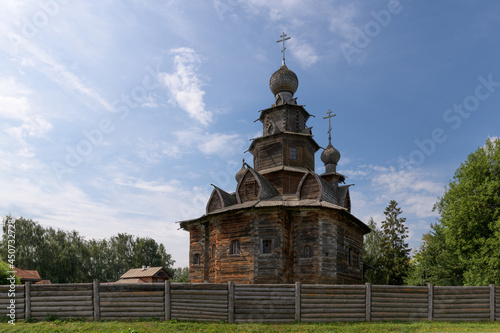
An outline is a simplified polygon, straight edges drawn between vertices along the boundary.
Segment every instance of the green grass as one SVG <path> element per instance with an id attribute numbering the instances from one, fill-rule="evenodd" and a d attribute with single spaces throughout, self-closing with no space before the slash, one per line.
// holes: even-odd
<path id="1" fill-rule="evenodd" d="M 500 322 L 460 322 L 456 323 L 440 322 L 382 322 L 340 323 L 284 323 L 280 324 L 262 323 L 246 323 L 236 324 L 205 322 L 180 322 L 174 320 L 168 322 L 152 321 L 107 322 L 65 321 L 56 320 L 51 322 L 41 322 L 31 323 L 17 322 L 15 326 L 5 323 L 0 323 L 0 332 L 103 332 L 134 333 L 157 332 L 272 332 L 350 332 L 354 333 L 393 332 L 500 332 Z"/>

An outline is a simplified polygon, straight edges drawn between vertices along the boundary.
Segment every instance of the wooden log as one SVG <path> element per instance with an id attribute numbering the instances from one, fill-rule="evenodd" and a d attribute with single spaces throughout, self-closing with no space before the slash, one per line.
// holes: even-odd
<path id="1" fill-rule="evenodd" d="M 48 296 L 39 296 L 35 298 L 33 298 L 33 301 L 38 302 L 53 302 L 66 301 L 70 302 L 71 301 L 75 302 L 86 301 L 92 301 L 92 296 L 67 296 L 69 297 L 63 296 L 58 296 L 54 297 Z M 31 302 L 31 297 L 30 300 Z"/>
<path id="2" fill-rule="evenodd" d="M 403 308 L 391 307 L 376 307 L 372 305 L 372 312 L 375 313 L 382 313 L 380 312 L 387 313 L 394 313 L 398 312 L 409 313 L 423 313 L 427 314 L 427 307 L 421 308 L 415 308 L 407 307 Z"/>
<path id="3" fill-rule="evenodd" d="M 171 285 L 171 289 L 172 291 L 177 290 L 227 290 L 227 286 L 223 284 L 203 283 L 199 284 L 181 283 L 172 283 Z"/>
<path id="4" fill-rule="evenodd" d="M 435 312 L 434 316 L 435 320 L 449 318 L 463 318 L 461 319 L 465 321 L 468 320 L 476 320 L 476 318 L 484 319 L 489 320 L 489 313 L 465 313 L 467 314 L 461 313 L 446 313 L 436 314 Z"/>
<path id="5" fill-rule="evenodd" d="M 32 306 L 32 312 L 58 312 L 63 311 L 61 312 L 76 311 L 89 311 L 93 310 L 93 306 L 57 306 L 57 302 L 54 306 L 46 306 L 42 307 Z"/>
<path id="6" fill-rule="evenodd" d="M 260 300 L 263 302 L 267 301 L 280 300 L 286 300 L 294 304 L 295 297 L 290 297 L 270 296 L 264 297 L 260 296 L 234 296 L 235 300 Z"/>
<path id="7" fill-rule="evenodd" d="M 163 312 L 159 313 L 120 313 L 116 312 L 112 313 L 103 313 L 105 312 L 101 313 L 101 319 L 108 320 L 129 320 L 146 319 L 155 318 L 159 319 L 164 317 L 164 313 Z"/>
<path id="8" fill-rule="evenodd" d="M 64 296 L 68 297 L 77 296 L 92 296 L 93 292 L 92 290 L 78 291 L 33 291 L 32 289 L 31 293 L 31 297 L 34 298 L 42 296 Z"/>
<path id="9" fill-rule="evenodd" d="M 208 300 L 184 299 L 179 299 L 175 300 L 171 300 L 172 307 L 175 304 L 185 304 L 183 303 L 190 304 L 194 304 L 207 305 L 205 304 L 214 305 L 226 305 L 228 304 L 228 300 Z"/>
<path id="10" fill-rule="evenodd" d="M 315 318 L 358 318 L 365 319 L 365 317 L 364 313 L 353 313 L 346 312 L 342 313 L 303 313 L 302 317 L 304 321 L 309 321 L 306 319 Z"/>
<path id="11" fill-rule="evenodd" d="M 165 298 L 161 297 L 130 297 L 110 298 L 106 298 L 100 297 L 101 305 L 104 301 L 105 303 L 114 302 L 118 302 L 116 303 L 123 302 L 139 303 L 148 302 L 156 302 L 163 303 Z"/>
<path id="12" fill-rule="evenodd" d="M 100 294 L 101 298 L 105 297 L 109 298 L 114 297 L 164 297 L 164 292 L 162 291 L 143 291 L 145 292 L 136 291 L 122 292 L 119 291 L 115 292 L 100 292 Z"/>
<path id="13" fill-rule="evenodd" d="M 225 312 L 215 312 L 206 310 L 202 311 L 181 310 L 173 310 L 172 308 L 172 317 L 175 318 L 180 315 L 184 315 L 184 316 L 188 315 L 192 315 L 194 319 L 198 317 L 210 317 L 226 319 L 227 317 L 227 313 Z"/>
<path id="14" fill-rule="evenodd" d="M 228 291 L 224 290 L 176 290 L 172 290 L 171 293 L 176 296 L 181 295 L 221 295 L 226 296 Z"/>
<path id="15" fill-rule="evenodd" d="M 93 283 L 83 283 L 81 284 L 36 284 L 32 285 L 32 291 L 84 291 L 89 290 L 91 291 L 93 287 Z"/>
<path id="16" fill-rule="evenodd" d="M 171 284 L 169 280 L 164 281 L 164 299 L 165 297 L 164 304 L 165 320 L 168 321 L 171 319 L 171 310 L 172 306 L 171 299 Z"/>
<path id="17" fill-rule="evenodd" d="M 153 307 L 132 307 L 128 306 L 130 307 L 109 307 L 103 308 L 101 309 L 101 313 L 117 312 L 130 313 L 145 313 L 143 312 L 150 313 L 164 313 L 164 308 L 163 306 Z"/>
<path id="18" fill-rule="evenodd" d="M 362 316 L 365 317 L 364 311 L 363 313 L 364 308 L 359 308 L 360 311 L 354 311 L 353 309 L 337 308 L 303 308 L 302 310 L 302 314 L 323 314 L 328 313 L 332 314 L 345 313 L 359 313 L 361 317 Z"/>
<path id="19" fill-rule="evenodd" d="M 25 318 L 30 319 L 31 317 L 31 282 L 27 281 L 25 285 Z"/>
<path id="20" fill-rule="evenodd" d="M 295 309 L 269 309 L 264 312 L 260 312 L 262 313 L 269 314 L 282 314 L 293 315 L 293 317 L 295 313 Z M 258 315 L 260 313 L 255 311 L 254 309 L 236 309 L 235 312 L 236 315 L 247 314 L 254 314 Z"/>
<path id="21" fill-rule="evenodd" d="M 427 303 L 418 303 L 414 304 L 410 303 L 390 303 L 376 302 L 372 302 L 372 311 L 376 308 L 385 308 L 389 309 L 393 308 L 398 309 L 415 309 L 428 311 L 428 307 Z"/>
<path id="22" fill-rule="evenodd" d="M 490 300 L 482 299 L 468 299 L 470 300 L 464 299 L 456 299 L 450 298 L 452 299 L 434 299 L 434 307 L 446 307 L 455 305 L 468 304 L 488 304 Z"/>
<path id="23" fill-rule="evenodd" d="M 355 299 L 361 300 L 365 302 L 366 295 L 365 294 L 361 295 L 354 295 L 350 296 L 340 295 L 331 295 L 327 294 L 319 295 L 313 295 L 301 293 L 303 294 L 301 295 L 302 299 L 329 299 L 333 300 L 338 299 L 348 299 L 357 300 Z"/>
<path id="24" fill-rule="evenodd" d="M 235 291 L 235 296 L 244 296 L 263 297 L 271 296 L 278 297 L 295 297 L 295 293 L 293 292 L 289 293 L 291 292 L 274 292 L 270 293 L 266 292 L 261 293 L 251 292 L 241 292 Z"/>
<path id="25" fill-rule="evenodd" d="M 141 283 L 137 284 L 101 284 L 99 288 L 100 292 L 128 292 L 137 291 L 141 292 L 148 291 L 159 291 L 164 292 L 164 283 Z"/>
<path id="26" fill-rule="evenodd" d="M 340 307 L 320 307 L 322 308 L 316 307 L 304 307 L 302 308 L 302 312 L 313 312 L 318 309 L 321 309 L 327 312 L 330 311 L 335 311 L 339 309 L 345 312 L 359 312 L 363 313 L 364 316 L 365 314 L 365 307 L 364 305 L 361 307 L 354 307 L 350 308 Z"/>
<path id="27" fill-rule="evenodd" d="M 235 286 L 233 282 L 229 280 L 227 287 L 228 294 L 227 297 L 228 303 L 228 307 L 227 312 L 228 310 L 228 315 L 227 319 L 229 323 L 234 323 L 235 315 Z"/>
<path id="28" fill-rule="evenodd" d="M 316 299 L 304 298 L 302 294 L 302 300 L 301 298 L 302 305 L 307 304 L 362 304 L 363 306 L 366 304 L 365 299 L 365 297 L 357 299 L 348 299 L 344 298 L 336 299 L 331 299 L 327 298 L 323 299 Z"/>
<path id="29" fill-rule="evenodd" d="M 303 284 L 302 287 L 304 289 L 312 288 L 321 289 L 354 289 L 365 290 L 365 285 L 329 285 L 309 284 Z"/>
<path id="30" fill-rule="evenodd" d="M 172 294 L 171 297 L 172 300 L 178 300 L 191 299 L 210 300 L 227 300 L 227 296 L 219 295 L 176 295 Z"/>
<path id="31" fill-rule="evenodd" d="M 366 290 L 365 299 L 365 320 L 369 322 L 371 321 L 371 304 L 372 298 L 371 283 L 366 283 L 365 286 Z"/>
<path id="32" fill-rule="evenodd" d="M 93 317 L 93 311 L 91 310 L 89 311 L 78 311 L 64 312 L 52 311 L 36 312 L 32 312 L 32 317 L 35 318 L 44 318 L 50 315 L 52 315 L 56 316 L 60 318 L 68 318 L 70 317 L 74 318 L 87 317 Z"/>
<path id="33" fill-rule="evenodd" d="M 427 294 L 425 297 L 419 298 L 408 298 L 398 297 L 394 298 L 380 297 L 373 297 L 372 295 L 372 303 L 376 302 L 393 303 L 407 303 L 411 302 L 413 304 L 421 303 L 427 305 L 428 301 L 428 299 Z"/>
<path id="34" fill-rule="evenodd" d="M 495 320 L 495 287 L 494 283 L 489 285 L 490 289 L 490 321 L 494 322 Z"/>
<path id="35" fill-rule="evenodd" d="M 194 308 L 207 308 L 207 307 L 211 308 L 228 309 L 228 304 L 204 304 L 186 303 L 176 303 L 172 305 L 171 308 L 181 308 L 185 307 Z"/>
<path id="36" fill-rule="evenodd" d="M 91 301 L 68 302 L 55 302 L 57 303 L 52 302 L 33 302 L 32 300 L 31 305 L 33 307 L 43 307 L 52 306 L 55 304 L 57 304 L 57 306 L 76 306 L 74 305 L 93 307 L 93 302 Z"/>
<path id="37" fill-rule="evenodd" d="M 457 308 L 439 309 L 434 309 L 434 315 L 440 314 L 453 313 L 459 314 L 460 313 L 466 313 L 464 314 L 473 313 L 482 313 L 489 314 L 489 308 L 470 308 L 465 307 L 461 308 Z"/>
<path id="38" fill-rule="evenodd" d="M 433 316 L 434 298 L 434 290 L 433 283 L 432 285 L 431 283 L 427 285 L 428 293 L 428 320 L 431 321 L 433 320 Z"/>
<path id="39" fill-rule="evenodd" d="M 379 318 L 414 318 L 419 317 L 424 318 L 428 317 L 426 312 L 420 312 L 422 313 L 417 312 L 413 313 L 403 312 L 377 312 L 373 311 L 372 314 L 372 319 Z"/>
<path id="40" fill-rule="evenodd" d="M 100 303 L 99 284 L 100 286 L 99 280 L 95 279 L 93 282 L 92 290 L 93 296 L 92 294 L 93 304 L 93 320 L 100 320 Z"/>
<path id="41" fill-rule="evenodd" d="M 407 293 L 403 294 L 395 293 L 373 293 L 372 291 L 372 297 L 377 298 L 397 298 L 416 299 L 425 299 L 428 297 L 427 293 L 419 294 L 411 294 Z"/>

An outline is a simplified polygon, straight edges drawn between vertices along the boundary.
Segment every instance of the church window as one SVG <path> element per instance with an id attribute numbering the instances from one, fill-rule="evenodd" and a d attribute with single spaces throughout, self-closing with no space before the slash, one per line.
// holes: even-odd
<path id="1" fill-rule="evenodd" d="M 298 158 L 297 149 L 293 147 L 291 147 L 290 150 L 290 159 L 293 160 L 297 160 Z"/>
<path id="2" fill-rule="evenodd" d="M 306 258 L 312 258 L 313 256 L 313 247 L 310 245 L 305 245 L 303 249 L 303 257 Z"/>
<path id="3" fill-rule="evenodd" d="M 232 240 L 230 244 L 230 249 L 229 254 L 232 255 L 239 255 L 240 253 L 240 244 L 239 240 Z"/>
<path id="4" fill-rule="evenodd" d="M 264 254 L 268 254 L 272 253 L 272 246 L 273 242 L 272 239 L 265 239 L 263 240 L 262 241 L 262 253 Z"/>
<path id="5" fill-rule="evenodd" d="M 201 263 L 201 257 L 199 253 L 197 253 L 193 255 L 193 264 L 196 265 L 200 265 Z"/>
<path id="6" fill-rule="evenodd" d="M 348 262 L 349 266 L 352 266 L 353 264 L 353 252 L 351 248 L 349 248 L 348 257 Z"/>
<path id="7" fill-rule="evenodd" d="M 212 245 L 212 258 L 215 258 L 216 250 L 216 246 L 214 245 Z"/>

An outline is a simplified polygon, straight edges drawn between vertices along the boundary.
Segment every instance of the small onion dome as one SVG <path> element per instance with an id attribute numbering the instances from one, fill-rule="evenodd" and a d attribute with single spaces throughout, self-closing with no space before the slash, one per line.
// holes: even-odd
<path id="1" fill-rule="evenodd" d="M 325 165 L 327 169 L 327 172 L 335 172 L 336 167 L 335 167 L 340 159 L 340 152 L 336 149 L 330 143 L 321 155 L 321 159 Z"/>
<path id="2" fill-rule="evenodd" d="M 283 64 L 280 69 L 273 74 L 270 79 L 270 89 L 274 95 L 281 91 L 288 91 L 292 93 L 292 95 L 297 91 L 298 87 L 298 79 L 295 73 L 287 68 L 286 65 Z"/>
<path id="3" fill-rule="evenodd" d="M 243 164 L 240 170 L 236 173 L 235 178 L 238 184 L 242 179 L 243 179 L 244 175 L 247 170 L 245 167 L 245 161 L 243 158 Z"/>

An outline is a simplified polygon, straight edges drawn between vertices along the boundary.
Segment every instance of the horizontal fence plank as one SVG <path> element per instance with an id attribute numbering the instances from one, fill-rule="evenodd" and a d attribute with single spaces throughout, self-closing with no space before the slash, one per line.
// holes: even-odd
<path id="1" fill-rule="evenodd" d="M 200 284 L 178 283 L 171 283 L 171 291 L 178 290 L 227 290 L 227 286 L 226 284 L 222 284 L 204 283 Z"/>
<path id="2" fill-rule="evenodd" d="M 120 291 L 116 291 L 118 292 L 100 292 L 100 297 L 149 297 L 154 296 L 161 297 L 165 296 L 163 291 L 130 291 L 126 292 Z"/>
<path id="3" fill-rule="evenodd" d="M 31 292 L 36 291 L 73 291 L 92 290 L 92 283 L 79 283 L 75 284 L 32 284 L 31 287 Z"/>
<path id="4" fill-rule="evenodd" d="M 92 296 L 92 290 L 78 291 L 34 291 L 32 290 L 30 294 L 32 298 L 32 299 L 36 297 L 43 296 L 68 296 L 66 297 L 75 296 Z"/>
<path id="5" fill-rule="evenodd" d="M 142 283 L 138 284 L 99 284 L 99 292 L 114 292 L 141 291 L 164 291 L 164 283 Z"/>
<path id="6" fill-rule="evenodd" d="M 131 302 L 135 303 L 148 302 L 158 302 L 163 303 L 165 298 L 159 297 L 111 297 L 108 297 L 104 298 L 100 298 L 100 302 Z"/>
<path id="7" fill-rule="evenodd" d="M 92 301 L 92 296 L 40 296 L 36 297 L 31 297 L 31 302 L 50 302 L 69 301 L 77 302 L 82 301 Z"/>

